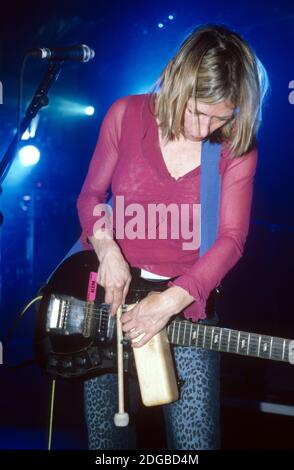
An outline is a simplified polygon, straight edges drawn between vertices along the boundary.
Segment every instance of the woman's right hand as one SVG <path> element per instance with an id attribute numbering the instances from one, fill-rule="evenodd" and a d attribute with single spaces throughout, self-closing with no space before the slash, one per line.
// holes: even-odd
<path id="1" fill-rule="evenodd" d="M 105 288 L 105 303 L 110 304 L 111 306 L 111 313 L 112 315 L 116 314 L 117 310 L 120 305 L 125 303 L 125 299 L 128 292 L 131 280 L 131 275 L 129 266 L 116 243 L 113 240 L 110 244 L 106 242 L 102 250 L 99 250 L 99 266 L 97 274 L 97 283 Z"/>

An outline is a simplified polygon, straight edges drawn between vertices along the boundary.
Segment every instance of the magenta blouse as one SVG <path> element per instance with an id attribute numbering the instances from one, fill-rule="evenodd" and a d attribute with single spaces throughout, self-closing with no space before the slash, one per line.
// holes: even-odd
<path id="1" fill-rule="evenodd" d="M 78 212 L 82 230 L 81 240 L 85 248 L 92 248 L 87 240 L 87 236 L 92 236 L 95 222 L 101 219 L 101 215 L 94 215 L 94 209 L 97 204 L 107 202 L 110 187 L 113 195 L 113 221 L 114 237 L 129 264 L 163 276 L 176 277 L 169 285 L 176 285 L 186 290 L 195 300 L 184 311 L 185 317 L 195 321 L 205 318 L 206 301 L 211 291 L 218 286 L 225 275 L 237 262 L 241 257 L 248 232 L 252 199 L 253 183 L 257 162 L 257 149 L 255 148 L 242 157 L 232 159 L 227 143 L 222 144 L 219 165 L 221 184 L 219 223 L 217 239 L 211 248 L 200 258 L 199 253 L 199 238 L 200 228 L 199 211 L 193 212 L 193 207 L 200 204 L 200 182 L 201 166 L 176 179 L 170 175 L 160 150 L 158 128 L 153 112 L 154 108 L 154 99 L 149 100 L 150 95 L 143 94 L 124 97 L 114 102 L 106 114 L 101 127 L 97 144 L 89 168 L 88 173 L 77 201 Z M 148 236 L 148 207 L 155 204 L 175 204 L 180 208 L 184 204 L 187 209 L 188 226 L 194 231 L 195 246 L 190 250 L 182 247 L 190 241 L 179 229 L 179 236 L 175 236 L 170 217 L 163 214 L 157 218 L 152 237 Z M 124 236 L 122 229 L 130 224 L 135 233 L 134 218 L 138 213 L 131 204 L 139 204 L 142 209 L 139 219 L 140 228 L 135 237 Z M 123 205 L 124 211 L 118 209 L 116 196 L 123 196 Z M 161 231 L 163 224 L 167 229 L 163 238 Z M 117 215 L 120 219 L 120 228 L 117 223 Z"/>

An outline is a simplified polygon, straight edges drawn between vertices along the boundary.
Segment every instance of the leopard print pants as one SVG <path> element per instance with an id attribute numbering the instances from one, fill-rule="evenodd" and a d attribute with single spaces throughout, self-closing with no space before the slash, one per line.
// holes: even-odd
<path id="1" fill-rule="evenodd" d="M 169 450 L 206 450 L 219 448 L 219 353 L 202 349 L 178 346 L 173 348 L 177 372 L 182 384 L 180 392 L 180 398 L 177 402 L 163 406 L 167 441 Z M 117 410 L 117 376 L 113 374 L 108 374 L 86 381 L 84 387 L 85 413 L 88 431 L 89 449 L 109 450 L 136 449 L 136 425 L 135 420 L 140 404 L 138 388 L 136 382 L 128 378 L 128 392 L 129 402 L 126 407 L 130 415 L 130 425 L 125 428 L 117 428 L 113 422 L 113 417 Z"/>

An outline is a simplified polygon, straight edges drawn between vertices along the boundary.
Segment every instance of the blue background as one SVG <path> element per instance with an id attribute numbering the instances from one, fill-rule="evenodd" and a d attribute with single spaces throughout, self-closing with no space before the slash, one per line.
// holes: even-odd
<path id="1" fill-rule="evenodd" d="M 41 111 L 36 136 L 32 142 L 41 150 L 41 160 L 35 167 L 23 169 L 16 160 L 3 186 L 3 193 L 0 197 L 4 221 L 1 231 L 1 304 L 0 335 L 2 339 L 24 303 L 34 296 L 36 292 L 79 236 L 80 230 L 75 204 L 95 145 L 101 121 L 109 105 L 118 97 L 148 91 L 190 30 L 199 24 L 209 22 L 221 23 L 236 30 L 248 40 L 268 71 L 271 91 L 264 108 L 262 126 L 259 133 L 259 159 L 254 189 L 251 223 L 244 256 L 224 280 L 225 293 L 222 303 L 221 324 L 227 327 L 294 339 L 294 327 L 292 307 L 294 213 L 293 209 L 294 97 L 291 105 L 289 84 L 294 78 L 294 5 L 293 1 L 191 1 L 98 1 L 68 2 L 62 1 L 45 3 L 28 1 L 22 4 L 12 1 L 0 10 L 0 79 L 3 85 L 3 103 L 0 107 L 0 156 L 4 153 L 15 131 L 18 77 L 21 61 L 27 49 L 39 46 L 53 47 L 82 43 L 89 44 L 96 52 L 95 59 L 86 64 L 66 62 L 58 81 L 51 90 L 49 106 Z M 293 425 L 293 417 L 259 412 L 261 401 L 293 405 L 294 375 L 290 365 L 223 354 L 222 359 L 222 448 L 283 448 L 292 446 L 290 430 Z M 0 448 L 46 448 L 46 430 L 49 406 L 49 379 L 35 366 L 14 370 L 8 368 L 8 363 L 18 363 L 33 356 L 32 337 L 36 312 L 31 310 L 23 319 L 4 352 L 4 365 L 0 365 Z M 86 448 L 86 436 L 82 410 L 82 390 L 80 385 L 58 383 L 57 388 L 56 420 L 53 442 L 53 448 Z M 47 66 L 43 61 L 31 60 L 27 63 L 24 81 L 24 103 L 28 103 Z M 155 438 L 150 423 L 150 433 L 146 433 L 141 445 L 151 448 L 164 444 L 164 438 Z M 91 117 L 81 114 L 81 108 L 88 105 L 95 106 L 95 114 Z M 154 418 L 160 424 L 162 419 L 157 413 Z M 174 20 L 167 19 L 172 13 Z"/>

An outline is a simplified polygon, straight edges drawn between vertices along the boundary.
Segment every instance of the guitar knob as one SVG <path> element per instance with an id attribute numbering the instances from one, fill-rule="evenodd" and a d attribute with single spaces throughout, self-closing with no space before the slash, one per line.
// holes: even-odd
<path id="1" fill-rule="evenodd" d="M 77 365 L 82 366 L 86 364 L 86 358 L 82 357 L 78 357 L 77 359 L 76 357 L 76 361 Z"/>
<path id="2" fill-rule="evenodd" d="M 50 367 L 56 367 L 58 364 L 58 359 L 54 357 L 50 357 L 49 355 L 49 358 L 48 363 Z"/>
<path id="3" fill-rule="evenodd" d="M 64 360 L 63 362 L 62 360 L 62 366 L 65 368 L 71 368 L 72 366 L 72 361 L 68 360 Z"/>

